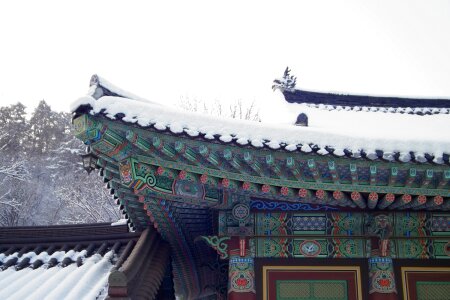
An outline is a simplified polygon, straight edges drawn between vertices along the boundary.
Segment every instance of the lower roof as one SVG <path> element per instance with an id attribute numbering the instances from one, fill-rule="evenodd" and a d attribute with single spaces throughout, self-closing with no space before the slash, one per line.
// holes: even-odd
<path id="1" fill-rule="evenodd" d="M 0 299 L 104 299 L 108 294 L 108 289 L 110 273 L 115 270 L 119 272 L 122 265 L 133 265 L 133 261 L 140 255 L 133 254 L 137 245 L 141 239 L 148 239 L 157 233 L 148 228 L 145 234 L 128 232 L 128 225 L 112 226 L 108 223 L 95 224 L 25 227 L 0 227 Z M 160 281 L 152 291 L 146 291 L 145 287 L 141 288 L 139 284 L 134 286 L 136 291 L 144 290 L 144 294 L 149 292 L 156 294 Z"/>

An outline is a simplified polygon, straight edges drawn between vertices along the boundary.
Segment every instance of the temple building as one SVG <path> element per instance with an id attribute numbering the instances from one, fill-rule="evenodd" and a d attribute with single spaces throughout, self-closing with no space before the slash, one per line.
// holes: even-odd
<path id="1" fill-rule="evenodd" d="M 111 299 L 195 299 L 331 300 L 449 299 L 450 289 L 450 100 L 362 96 L 313 92 L 297 89 L 296 81 L 287 68 L 283 77 L 274 81 L 274 117 L 279 123 L 269 123 L 221 118 L 183 111 L 143 99 L 118 88 L 96 75 L 91 78 L 89 93 L 72 104 L 75 135 L 90 148 L 84 159 L 102 176 L 127 218 L 131 232 L 126 233 L 116 247 L 114 232 L 97 233 L 95 240 L 108 233 L 108 246 L 70 245 L 78 250 L 87 248 L 103 257 L 114 248 L 116 261 L 112 261 L 104 294 Z M 129 240 L 134 241 L 132 246 L 123 246 Z"/>

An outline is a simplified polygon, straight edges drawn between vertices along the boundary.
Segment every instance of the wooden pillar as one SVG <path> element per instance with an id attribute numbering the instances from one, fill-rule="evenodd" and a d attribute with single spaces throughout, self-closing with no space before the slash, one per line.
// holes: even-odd
<path id="1" fill-rule="evenodd" d="M 228 241 L 229 251 L 229 262 L 228 295 L 228 300 L 256 300 L 255 281 L 254 264 L 254 260 L 249 250 L 249 239 L 244 237 L 233 237 Z"/>
<path id="2" fill-rule="evenodd" d="M 369 300 L 398 300 L 398 295 L 396 287 L 395 277 L 392 258 L 390 256 L 390 241 L 389 239 L 392 234 L 391 216 L 381 214 L 376 216 L 372 219 L 372 223 L 370 229 L 373 235 L 371 238 L 371 256 L 368 261 L 369 265 Z"/>
<path id="3" fill-rule="evenodd" d="M 369 300 L 398 300 L 398 294 L 396 288 L 395 278 L 392 260 L 390 257 L 370 257 L 369 260 Z"/>

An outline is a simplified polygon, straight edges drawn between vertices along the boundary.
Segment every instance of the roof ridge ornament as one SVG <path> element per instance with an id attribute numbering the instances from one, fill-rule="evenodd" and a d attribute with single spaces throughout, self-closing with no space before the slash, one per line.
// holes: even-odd
<path id="1" fill-rule="evenodd" d="M 96 74 L 92 75 L 91 77 L 89 86 L 98 85 L 100 80 L 99 81 L 99 76 Z"/>
<path id="2" fill-rule="evenodd" d="M 281 79 L 275 79 L 273 82 L 272 89 L 274 90 L 278 89 L 282 91 L 289 91 L 293 92 L 295 89 L 297 77 L 292 75 L 290 75 L 291 70 L 287 66 Z"/>

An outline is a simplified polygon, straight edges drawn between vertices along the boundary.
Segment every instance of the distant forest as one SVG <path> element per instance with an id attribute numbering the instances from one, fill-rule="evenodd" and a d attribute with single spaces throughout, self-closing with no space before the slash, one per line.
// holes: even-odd
<path id="1" fill-rule="evenodd" d="M 94 172 L 89 176 L 82 168 L 80 154 L 85 152 L 85 145 L 73 136 L 71 124 L 71 114 L 52 111 L 50 107 L 45 101 L 41 101 L 29 119 L 26 117 L 25 106 L 20 103 L 0 108 L 0 226 L 48 225 L 113 221 L 120 219 L 119 211 L 101 178 Z"/>

